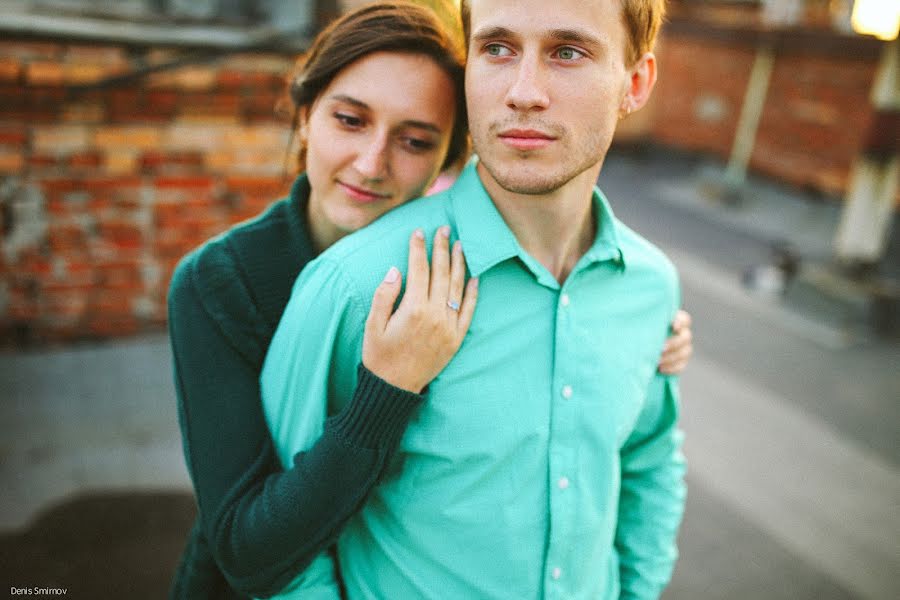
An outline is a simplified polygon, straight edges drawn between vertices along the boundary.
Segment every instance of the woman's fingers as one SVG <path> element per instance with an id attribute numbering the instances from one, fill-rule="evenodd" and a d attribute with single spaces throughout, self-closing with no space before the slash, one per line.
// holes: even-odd
<path id="1" fill-rule="evenodd" d="M 428 298 L 429 280 L 429 270 L 424 233 L 421 229 L 416 229 L 410 237 L 406 289 L 403 302 L 423 302 Z"/>
<path id="2" fill-rule="evenodd" d="M 395 302 L 400 292 L 401 286 L 401 276 L 399 270 L 392 266 L 386 274 L 384 279 L 375 290 L 366 325 L 367 330 L 372 329 L 376 332 L 382 332 L 384 331 L 391 316 Z"/>
<path id="3" fill-rule="evenodd" d="M 460 340 L 465 336 L 471 323 L 478 297 L 478 286 L 479 282 L 477 278 L 470 278 L 465 287 L 465 291 L 459 313 L 459 319 L 457 325 L 457 330 Z"/>
<path id="4" fill-rule="evenodd" d="M 672 375 L 677 374 L 685 369 L 693 352 L 691 321 L 690 315 L 684 311 L 679 311 L 672 325 L 673 332 L 664 344 L 663 353 L 658 368 L 661 373 Z"/>
<path id="5" fill-rule="evenodd" d="M 449 280 L 449 287 L 447 297 L 447 302 L 456 304 L 459 308 L 463 301 L 463 291 L 465 284 L 466 265 L 460 241 L 456 241 L 453 245 L 451 252 L 451 262 Z"/>
<path id="6" fill-rule="evenodd" d="M 685 328 L 690 328 L 692 324 L 692 318 L 690 314 L 686 311 L 682 309 L 679 309 L 676 314 L 672 325 L 673 331 L 677 332 Z"/>
<path id="7" fill-rule="evenodd" d="M 438 228 L 434 236 L 431 267 L 431 280 L 429 292 L 429 298 L 433 304 L 446 305 L 448 297 L 450 272 L 449 243 L 450 227 L 446 225 Z"/>

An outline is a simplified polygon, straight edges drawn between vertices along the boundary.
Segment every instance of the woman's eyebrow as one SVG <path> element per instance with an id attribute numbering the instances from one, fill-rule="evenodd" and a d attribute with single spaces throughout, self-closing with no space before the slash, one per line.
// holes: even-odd
<path id="1" fill-rule="evenodd" d="M 335 94 L 331 96 L 330 95 L 330 99 L 339 101 L 347 103 L 355 106 L 362 109 L 371 110 L 368 104 L 351 96 L 343 94 Z"/>

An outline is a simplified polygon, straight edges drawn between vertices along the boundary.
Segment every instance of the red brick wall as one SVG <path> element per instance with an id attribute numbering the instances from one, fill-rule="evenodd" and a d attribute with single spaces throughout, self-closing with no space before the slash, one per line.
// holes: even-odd
<path id="1" fill-rule="evenodd" d="M 165 296 L 172 269 L 182 255 L 207 238 L 258 212 L 290 186 L 283 169 L 288 128 L 273 112 L 292 59 L 274 55 L 234 55 L 212 66 L 197 66 L 152 76 L 145 81 L 69 99 L 65 88 L 136 69 L 140 64 L 171 60 L 174 52 L 116 47 L 6 41 L 0 44 L 0 220 L 3 235 L 0 251 L 0 337 L 5 342 L 91 338 L 161 329 L 165 321 Z"/>
<path id="2" fill-rule="evenodd" d="M 761 174 L 841 198 L 846 190 L 851 166 L 859 153 L 873 114 L 870 95 L 879 56 L 868 47 L 841 55 L 832 49 L 816 48 L 814 38 L 811 45 L 776 44 L 775 59 L 749 169 Z M 660 74 L 650 107 L 653 117 L 643 134 L 665 145 L 712 154 L 726 161 L 730 155 L 756 51 L 755 36 L 736 33 L 735 37 L 696 30 L 680 33 L 676 31 L 663 36 L 658 49 Z M 834 35 L 824 32 L 821 39 Z"/>
<path id="3" fill-rule="evenodd" d="M 878 62 L 872 60 L 819 56 L 804 54 L 782 54 L 777 57 L 772 73 L 767 100 L 761 119 L 750 166 L 757 171 L 777 179 L 842 197 L 847 187 L 852 162 L 859 153 L 874 111 L 869 98 Z"/>
<path id="4" fill-rule="evenodd" d="M 65 89 L 178 57 L 170 50 L 11 41 L 2 41 L 0 51 L 0 345 L 23 340 L 60 340 L 97 338 L 163 328 L 165 320 L 165 295 L 172 268 L 185 252 L 234 223 L 255 214 L 286 191 L 289 183 L 283 172 L 288 125 L 273 113 L 293 58 L 267 54 L 230 56 L 216 63 L 182 68 L 109 90 L 70 98 Z M 878 53 L 822 53 L 816 41 L 802 48 L 783 45 L 779 49 L 750 167 L 760 173 L 841 197 L 872 113 L 869 97 Z M 649 108 L 623 121 L 623 136 L 643 135 L 669 146 L 728 158 L 755 53 L 755 41 L 722 29 L 674 27 L 674 21 L 659 45 L 660 79 Z"/>
<path id="5" fill-rule="evenodd" d="M 753 49 L 744 47 L 730 47 L 710 41 L 688 37 L 667 36 L 660 41 L 658 84 L 651 98 L 655 117 L 651 127 L 651 137 L 664 144 L 693 151 L 707 152 L 724 157 L 729 156 L 754 56 Z"/>

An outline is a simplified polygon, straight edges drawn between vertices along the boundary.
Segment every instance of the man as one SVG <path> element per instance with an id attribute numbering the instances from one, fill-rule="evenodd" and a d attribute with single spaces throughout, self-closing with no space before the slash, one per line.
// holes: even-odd
<path id="1" fill-rule="evenodd" d="M 663 0 L 473 0 L 462 7 L 470 53 L 466 74 L 469 119 L 477 160 L 468 166 L 450 191 L 408 204 L 333 247 L 301 275 L 270 350 L 262 378 L 264 405 L 280 455 L 285 462 L 319 435 L 325 414 L 338 411 L 333 399 L 351 396 L 370 301 L 384 272 L 407 258 L 408 223 L 418 223 L 429 233 L 447 222 L 463 245 L 471 275 L 480 279 L 478 305 L 467 337 L 455 358 L 429 386 L 427 400 L 409 425 L 396 458 L 397 466 L 376 489 L 338 541 L 338 554 L 349 598 L 656 598 L 669 579 L 675 558 L 675 537 L 684 504 L 683 461 L 677 432 L 677 382 L 656 373 L 656 361 L 679 301 L 676 273 L 660 252 L 615 219 L 604 197 L 594 186 L 619 118 L 645 105 L 656 79 L 656 62 L 651 50 L 663 11 Z M 322 573 L 305 575 L 314 585 Z M 451 299 L 448 318 L 459 308 Z"/>

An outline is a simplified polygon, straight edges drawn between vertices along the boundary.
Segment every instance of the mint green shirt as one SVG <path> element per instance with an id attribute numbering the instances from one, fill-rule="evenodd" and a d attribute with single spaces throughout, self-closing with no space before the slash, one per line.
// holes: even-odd
<path id="1" fill-rule="evenodd" d="M 675 270 L 661 252 L 617 220 L 599 189 L 592 194 L 597 237 L 562 286 L 542 265 L 523 250 L 487 194 L 472 163 L 449 191 L 407 204 L 332 247 L 303 270 L 269 350 L 261 377 L 264 411 L 283 464 L 321 435 L 323 423 L 353 391 L 366 319 L 373 292 L 391 265 L 406 266 L 408 239 L 414 227 L 423 227 L 429 240 L 442 224 L 449 224 L 463 246 L 471 274 L 480 278 L 479 300 L 471 328 L 456 356 L 429 386 L 427 400 L 408 426 L 391 469 L 338 539 L 338 553 L 349 599 L 404 599 L 657 598 L 670 576 L 676 556 L 675 539 L 685 500 L 676 379 L 658 375 L 656 365 L 680 298 Z M 283 592 L 285 598 L 339 598 L 330 567 L 324 557 Z"/>

